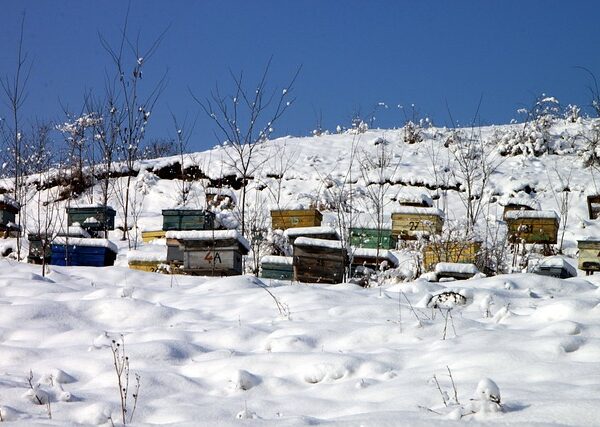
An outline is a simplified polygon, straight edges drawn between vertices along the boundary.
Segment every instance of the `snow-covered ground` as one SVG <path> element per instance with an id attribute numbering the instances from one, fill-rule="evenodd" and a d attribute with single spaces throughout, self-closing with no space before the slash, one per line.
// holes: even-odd
<path id="1" fill-rule="evenodd" d="M 247 276 L 218 279 L 147 273 L 126 269 L 128 249 L 116 230 L 108 236 L 120 247 L 115 268 L 52 267 L 44 279 L 40 267 L 5 259 L 0 262 L 0 417 L 20 425 L 108 425 L 121 423 L 120 398 L 111 347 L 122 341 L 130 364 L 128 414 L 136 425 L 326 425 L 347 426 L 446 425 L 456 423 L 571 426 L 600 426 L 597 410 L 600 405 L 600 275 L 562 280 L 526 274 L 505 275 L 454 282 L 401 281 L 390 277 L 378 287 L 365 289 L 349 284 L 326 286 L 262 280 Z M 354 226 L 373 226 L 373 211 L 367 196 L 369 182 L 387 180 L 384 222 L 397 207 L 398 193 L 424 193 L 445 214 L 446 222 L 460 222 L 466 213 L 456 188 L 455 165 L 445 144 L 453 133 L 448 129 L 425 128 L 422 142 L 406 145 L 402 128 L 299 138 L 286 137 L 263 143 L 256 152 L 249 192 L 249 215 L 268 217 L 268 208 L 320 207 L 324 215 L 323 225 L 340 231 L 337 214 L 330 208 L 341 198 L 352 201 Z M 560 119 L 547 129 L 544 137 L 518 149 L 526 153 L 547 149 L 547 154 L 500 157 L 485 194 L 493 201 L 480 216 L 480 230 L 487 224 L 502 228 L 502 205 L 512 199 L 560 214 L 560 200 L 569 194 L 564 249 L 567 256 L 576 257 L 578 239 L 600 236 L 600 221 L 588 219 L 586 195 L 598 193 L 594 169 L 583 166 L 598 123 L 587 119 L 572 124 Z M 144 170 L 132 182 L 140 230 L 160 230 L 162 209 L 180 206 L 179 180 L 160 179 L 151 171 L 178 161 L 178 157 L 146 161 L 139 166 Z M 223 146 L 185 156 L 186 166 L 197 165 L 209 178 L 191 184 L 189 207 L 205 208 L 204 190 L 235 171 Z M 492 150 L 512 151 L 522 124 L 464 130 L 465 137 L 474 133 Z M 37 203 L 59 192 L 46 190 L 39 199 L 32 189 L 26 206 L 27 230 L 36 230 Z M 384 144 L 392 160 L 383 175 L 363 167 L 367 158 L 374 158 Z M 154 247 L 164 254 L 164 239 L 141 247 L 138 256 L 154 260 Z M 217 209 L 218 218 L 232 227 L 239 216 Z M 98 186 L 77 201 L 86 204 L 98 201 Z M 134 412 L 135 375 L 140 375 L 140 390 Z M 110 201 L 117 210 L 117 224 L 122 223 L 117 197 Z M 0 250 L 15 243 L 9 239 L 0 242 Z"/>
<path id="2" fill-rule="evenodd" d="M 346 284 L 327 286 L 264 281 L 248 276 L 217 279 L 162 275 L 119 268 L 52 268 L 46 279 L 39 276 L 39 267 L 2 260 L 0 284 L 0 410 L 3 420 L 22 425 L 110 425 L 109 415 L 118 426 L 120 419 L 119 395 L 110 341 L 123 339 L 130 364 L 130 389 L 137 373 L 140 377 L 139 396 L 133 419 L 135 425 L 334 425 L 345 426 L 448 425 L 451 420 L 484 422 L 488 425 L 598 426 L 600 401 L 600 294 L 597 277 L 562 280 L 526 274 L 519 274 L 441 284 L 418 281 L 367 289 Z M 430 296 L 450 290 L 466 297 L 466 305 L 442 304 L 453 308 L 446 324 L 447 310 L 427 308 Z M 490 378 L 501 392 L 501 406 L 487 402 L 476 391 L 479 381 Z M 38 404 L 27 382 L 31 371 L 34 390 L 43 402 L 50 401 L 51 421 L 46 406 Z M 448 367 L 456 387 L 456 402 Z"/>

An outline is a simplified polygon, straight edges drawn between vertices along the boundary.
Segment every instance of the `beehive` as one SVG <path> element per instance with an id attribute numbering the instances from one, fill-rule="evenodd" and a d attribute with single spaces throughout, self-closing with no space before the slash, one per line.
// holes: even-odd
<path id="1" fill-rule="evenodd" d="M 346 250 L 340 241 L 300 237 L 294 242 L 293 251 L 293 262 L 294 276 L 295 280 L 306 283 L 323 283 L 334 284 L 343 282 L 346 267 L 348 264 L 348 255 Z"/>
<path id="2" fill-rule="evenodd" d="M 261 278 L 283 280 L 293 280 L 293 257 L 277 256 L 266 256 L 261 259 Z"/>
<path id="3" fill-rule="evenodd" d="M 91 206 L 71 207 L 67 208 L 67 222 L 69 227 L 76 223 L 88 231 L 95 232 L 107 230 L 114 230 L 114 219 L 117 212 L 110 206 L 99 205 L 97 206 Z"/>
<path id="4" fill-rule="evenodd" d="M 395 249 L 397 244 L 397 236 L 392 234 L 392 230 L 388 229 L 366 228 L 357 228 L 350 228 L 350 245 L 357 248 L 382 249 Z"/>
<path id="5" fill-rule="evenodd" d="M 113 265 L 115 260 L 118 249 L 113 243 L 106 239 L 78 238 L 72 238 L 58 237 L 52 242 L 51 249 L 51 264 L 61 266 L 92 266 L 97 267 Z"/>
<path id="6" fill-rule="evenodd" d="M 587 272 L 591 272 L 600 271 L 600 240 L 593 240 L 579 240 L 578 243 L 579 253 L 578 264 L 578 268 Z"/>
<path id="7" fill-rule="evenodd" d="M 322 227 L 317 226 L 313 227 L 304 227 L 292 228 L 285 230 L 284 235 L 292 245 L 296 239 L 300 237 L 305 237 L 321 239 L 328 240 L 339 240 L 339 235 L 333 228 L 329 227 Z"/>
<path id="8" fill-rule="evenodd" d="M 524 242 L 530 244 L 556 244 L 559 226 L 559 218 L 554 211 L 520 210 L 514 210 L 506 213 L 505 217 L 508 227 L 508 238 L 511 243 L 517 243 Z"/>
<path id="9" fill-rule="evenodd" d="M 201 231 L 170 231 L 166 233 L 167 242 L 176 240 L 183 255 L 182 271 L 186 274 L 212 276 L 223 276 L 240 275 L 243 271 L 243 255 L 249 254 L 250 246 L 246 239 L 238 232 L 234 230 L 222 230 L 216 231 L 205 230 Z"/>
<path id="10" fill-rule="evenodd" d="M 127 253 L 127 259 L 129 268 L 131 269 L 148 272 L 154 272 L 167 273 L 168 267 L 166 252 L 166 246 L 160 245 L 148 245 L 140 247 L 138 250 L 132 250 Z"/>
<path id="11" fill-rule="evenodd" d="M 307 210 L 271 210 L 272 229 L 278 229 L 285 230 L 290 228 L 303 227 L 309 227 L 320 226 L 322 221 L 322 216 L 321 212 L 315 209 L 309 209 Z"/>
<path id="12" fill-rule="evenodd" d="M 423 266 L 425 271 L 432 271 L 437 263 L 443 262 L 446 263 L 469 263 L 476 264 L 478 255 L 481 248 L 481 242 L 465 241 L 446 241 L 442 242 L 436 242 L 427 244 L 423 250 Z"/>
<path id="13" fill-rule="evenodd" d="M 431 207 L 419 207 L 403 206 L 395 210 L 391 215 L 392 221 L 392 234 L 404 240 L 414 240 L 420 235 L 440 234 L 444 223 L 443 214 L 441 210 Z"/>
<path id="14" fill-rule="evenodd" d="M 167 209 L 162 210 L 163 220 L 163 231 L 178 230 L 211 230 L 215 228 L 215 216 L 213 212 L 197 209 Z"/>
<path id="15" fill-rule="evenodd" d="M 142 241 L 145 243 L 148 243 L 156 239 L 164 239 L 166 234 L 166 231 L 162 230 L 156 230 L 152 231 L 144 231 L 141 233 L 142 237 Z"/>

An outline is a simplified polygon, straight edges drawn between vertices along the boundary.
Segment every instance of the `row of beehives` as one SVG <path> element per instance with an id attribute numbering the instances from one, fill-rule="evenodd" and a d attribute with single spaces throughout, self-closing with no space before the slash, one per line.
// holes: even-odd
<path id="1" fill-rule="evenodd" d="M 555 211 L 532 210 L 529 206 L 507 205 L 504 212 L 504 218 L 508 227 L 509 241 L 513 243 L 544 244 L 556 244 L 559 226 L 559 219 Z M 385 232 L 395 239 L 404 240 L 414 240 L 421 236 L 441 234 L 444 223 L 444 215 L 442 211 L 430 205 L 424 207 L 427 203 L 426 199 L 421 206 L 409 206 L 403 205 L 395 209 L 391 216 L 391 229 Z M 322 214 L 317 210 L 271 210 L 272 228 L 284 230 L 297 227 L 321 226 Z"/>
<path id="2" fill-rule="evenodd" d="M 311 226 L 285 229 L 284 234 L 292 245 L 293 256 L 266 256 L 261 259 L 261 277 L 270 279 L 291 280 L 307 283 L 324 283 L 333 284 L 342 282 L 349 266 L 351 275 L 359 269 L 368 269 L 376 271 L 381 269 L 394 268 L 398 266 L 398 261 L 389 250 L 379 247 L 354 247 L 349 251 L 340 240 L 337 232 L 330 227 Z M 389 235 L 380 240 L 390 243 Z M 361 238 L 357 232 L 354 242 Z"/>
<path id="3" fill-rule="evenodd" d="M 114 220 L 116 213 L 112 207 L 101 205 L 94 206 L 72 207 L 67 208 L 67 226 L 55 232 L 47 229 L 28 234 L 29 247 L 28 262 L 35 264 L 47 264 L 63 266 L 106 266 L 113 265 L 118 251 L 117 246 L 106 238 L 108 230 L 114 230 Z"/>
<path id="4" fill-rule="evenodd" d="M 149 252 L 144 250 L 132 251 L 128 254 L 128 263 L 130 268 L 143 271 L 169 273 L 217 276 L 236 275 L 242 273 L 243 265 L 243 256 L 248 254 L 250 247 L 246 239 L 238 232 L 234 230 L 222 229 L 213 212 L 197 209 L 170 209 L 162 211 L 163 217 L 162 230 L 151 230 L 142 232 L 142 238 L 145 248 L 154 250 Z M 162 243 L 163 239 L 165 244 L 157 245 L 149 245 L 149 243 L 158 241 Z"/>

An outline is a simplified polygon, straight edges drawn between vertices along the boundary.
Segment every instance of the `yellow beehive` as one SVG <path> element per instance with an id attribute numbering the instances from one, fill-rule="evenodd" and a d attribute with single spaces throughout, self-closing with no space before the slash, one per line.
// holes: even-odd
<path id="1" fill-rule="evenodd" d="M 559 226 L 559 219 L 557 215 L 554 211 L 524 210 L 514 210 L 505 213 L 505 217 L 508 227 L 508 238 L 511 243 L 517 243 L 524 242 L 530 244 L 556 244 Z"/>
<path id="2" fill-rule="evenodd" d="M 159 267 L 162 263 L 158 261 L 138 261 L 130 260 L 128 264 L 130 269 L 148 272 L 159 272 Z"/>
<path id="3" fill-rule="evenodd" d="M 578 263 L 578 268 L 587 272 L 600 271 L 600 240 L 579 240 L 578 243 L 579 252 Z"/>
<path id="4" fill-rule="evenodd" d="M 432 207 L 419 207 L 403 206 L 397 209 L 391 214 L 392 222 L 392 234 L 404 240 L 414 240 L 420 235 L 440 234 L 444 223 L 443 214 L 439 209 Z"/>
<path id="5" fill-rule="evenodd" d="M 166 231 L 160 230 L 156 230 L 158 231 L 144 231 L 140 234 L 142 234 L 142 239 L 144 243 L 148 243 L 156 239 L 164 239 L 165 237 Z"/>
<path id="6" fill-rule="evenodd" d="M 305 210 L 271 210 L 272 229 L 278 229 L 285 230 L 289 228 L 321 226 L 322 216 L 321 212 L 315 209 L 309 209 Z"/>
<path id="7" fill-rule="evenodd" d="M 425 271 L 431 271 L 438 262 L 465 263 L 476 264 L 477 259 L 481 246 L 481 242 L 465 241 L 448 241 L 444 242 L 429 243 L 423 250 L 423 263 Z"/>

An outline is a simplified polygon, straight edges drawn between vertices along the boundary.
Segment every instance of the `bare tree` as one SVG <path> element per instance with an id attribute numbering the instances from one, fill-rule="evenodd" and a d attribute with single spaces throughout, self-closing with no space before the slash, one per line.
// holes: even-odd
<path id="1" fill-rule="evenodd" d="M 37 240 L 37 254 L 41 259 L 41 274 L 45 276 L 47 259 L 50 254 L 50 245 L 62 227 L 65 219 L 61 209 L 59 209 L 58 201 L 59 186 L 46 185 L 49 181 L 54 179 L 58 172 L 56 168 L 57 160 L 60 169 L 60 160 L 53 149 L 53 144 L 49 137 L 51 126 L 43 123 L 37 125 L 32 131 L 28 147 L 30 152 L 27 163 L 29 164 L 28 175 L 37 176 L 37 187 L 33 198 L 34 208 L 28 210 L 27 231 L 30 238 L 30 245 Z"/>
<path id="2" fill-rule="evenodd" d="M 360 153 L 359 160 L 361 174 L 365 184 L 364 191 L 364 199 L 366 202 L 366 209 L 369 213 L 377 230 L 377 246 L 376 261 L 378 264 L 379 250 L 381 249 L 385 219 L 384 211 L 386 207 L 391 201 L 388 192 L 393 185 L 394 179 L 399 167 L 401 155 L 400 153 L 394 153 L 384 135 L 383 137 L 376 140 L 376 147 L 375 152 L 364 150 Z"/>
<path id="3" fill-rule="evenodd" d="M 120 40 L 115 48 L 100 34 L 100 43 L 111 59 L 115 70 L 114 86 L 115 114 L 122 116 L 121 126 L 115 130 L 117 134 L 117 144 L 121 159 L 126 169 L 127 175 L 125 184 L 122 189 L 124 193 L 120 207 L 122 211 L 123 229 L 122 241 L 128 239 L 130 208 L 131 181 L 135 171 L 135 164 L 141 154 L 141 149 L 152 110 L 166 86 L 166 75 L 162 76 L 154 86 L 144 93 L 142 89 L 142 77 L 146 65 L 156 52 L 167 30 L 163 31 L 146 49 L 141 47 L 139 34 L 135 39 L 131 39 L 128 34 L 129 5 L 126 14 Z"/>
<path id="4" fill-rule="evenodd" d="M 577 66 L 576 68 L 580 69 L 587 73 L 591 80 L 591 84 L 587 86 L 590 93 L 591 100 L 590 105 L 594 111 L 597 117 L 600 117 L 600 91 L 599 87 L 598 82 L 595 75 L 592 71 L 585 67 L 581 66 Z"/>
<path id="5" fill-rule="evenodd" d="M 5 101 L 10 111 L 10 121 L 2 127 L 3 133 L 3 140 L 5 147 L 9 154 L 9 169 L 12 176 L 13 182 L 12 194 L 14 199 L 21 205 L 21 209 L 24 210 L 23 201 L 25 191 L 24 186 L 23 160 L 22 156 L 23 146 L 23 134 L 21 118 L 21 110 L 27 98 L 26 88 L 30 76 L 31 68 L 31 64 L 27 57 L 27 53 L 23 49 L 23 44 L 25 20 L 24 13 L 21 19 L 19 38 L 17 44 L 17 50 L 16 67 L 13 76 L 6 76 L 0 80 L 0 84 L 5 96 Z M 17 235 L 17 257 L 20 258 L 21 247 L 20 232 Z M 17 226 L 21 228 L 21 215 L 18 215 Z"/>
<path id="6" fill-rule="evenodd" d="M 270 90 L 268 84 L 271 61 L 270 58 L 254 90 L 246 89 L 242 72 L 238 75 L 230 74 L 234 84 L 233 94 L 229 95 L 222 95 L 218 86 L 211 92 L 210 96 L 203 100 L 191 93 L 193 98 L 210 118 L 216 126 L 215 136 L 219 142 L 224 142 L 227 146 L 225 150 L 228 160 L 228 166 L 235 170 L 242 182 L 240 207 L 241 211 L 241 233 L 247 238 L 246 209 L 247 185 L 253 177 L 258 165 L 253 161 L 257 150 L 271 135 L 275 125 L 293 103 L 295 99 L 291 97 L 292 90 L 301 68 L 297 70 L 286 86 L 278 94 L 276 89 Z"/>
<path id="7" fill-rule="evenodd" d="M 496 154 L 495 148 L 487 144 L 473 127 L 469 135 L 457 130 L 453 131 L 447 142 L 448 147 L 452 157 L 452 174 L 461 187 L 458 195 L 466 210 L 467 228 L 468 233 L 473 230 L 480 216 L 489 202 L 488 188 L 492 174 L 497 170 L 502 161 Z"/>
<path id="8" fill-rule="evenodd" d="M 195 123 L 192 124 L 190 128 L 188 128 L 187 117 L 181 125 L 174 114 L 171 114 L 176 134 L 175 145 L 179 159 L 180 167 L 180 178 L 177 183 L 178 189 L 178 204 L 181 206 L 187 206 L 189 201 L 192 183 L 185 171 L 185 159 L 186 161 L 189 142 Z"/>
<path id="9" fill-rule="evenodd" d="M 560 237 L 558 241 L 558 253 L 562 253 L 563 243 L 569 216 L 570 206 L 570 184 L 573 171 L 573 168 L 569 168 L 568 171 L 562 172 L 559 169 L 556 163 L 552 169 L 553 178 L 548 170 L 546 170 L 549 185 L 556 203 L 559 209 L 560 215 Z M 555 181 L 558 184 L 554 185 Z"/>
<path id="10" fill-rule="evenodd" d="M 275 185 L 267 185 L 266 187 L 270 194 L 278 210 L 282 209 L 281 200 L 283 187 L 283 183 L 285 176 L 298 160 L 298 153 L 295 151 L 289 151 L 286 143 L 274 144 L 271 152 L 269 156 L 270 161 L 267 176 L 275 181 Z"/>

